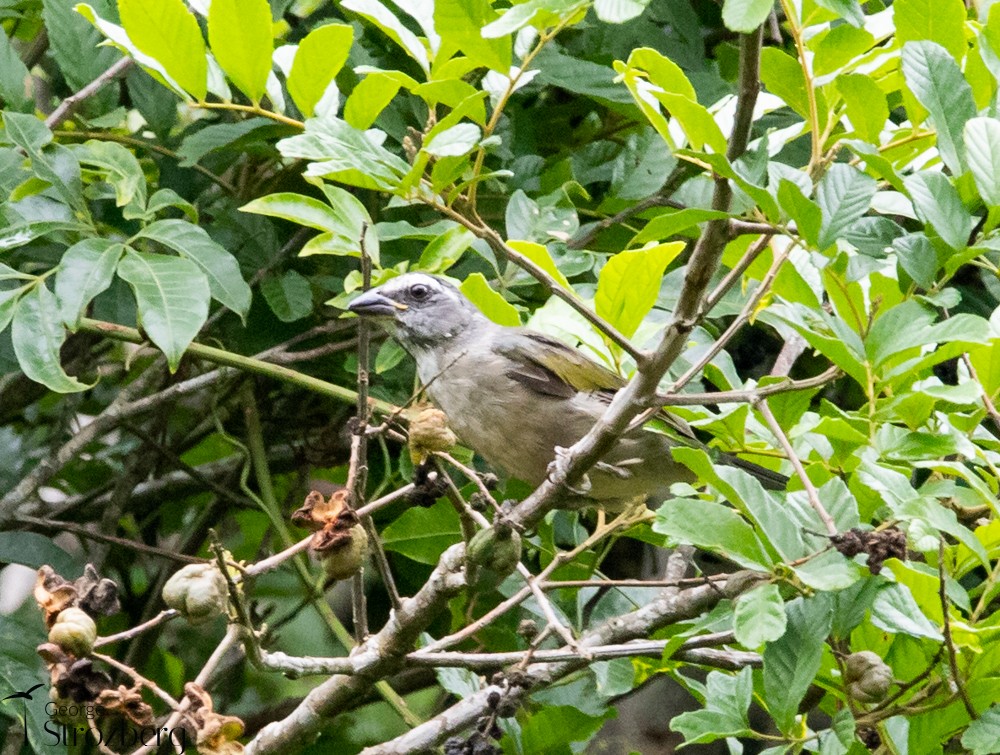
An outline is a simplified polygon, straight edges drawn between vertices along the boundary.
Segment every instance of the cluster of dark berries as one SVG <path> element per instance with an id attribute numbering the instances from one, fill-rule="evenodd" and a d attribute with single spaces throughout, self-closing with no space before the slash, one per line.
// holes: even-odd
<path id="1" fill-rule="evenodd" d="M 831 536 L 831 542 L 838 552 L 849 558 L 864 552 L 868 555 L 867 564 L 870 572 L 875 575 L 881 572 L 884 562 L 891 557 L 905 560 L 907 553 L 905 533 L 895 527 L 879 531 L 868 531 L 857 528 L 853 528 L 847 532 Z"/>
<path id="2" fill-rule="evenodd" d="M 408 503 L 422 507 L 428 507 L 434 504 L 445 492 L 448 487 L 432 464 L 424 463 L 415 468 L 413 479 L 414 488 L 407 497 Z"/>

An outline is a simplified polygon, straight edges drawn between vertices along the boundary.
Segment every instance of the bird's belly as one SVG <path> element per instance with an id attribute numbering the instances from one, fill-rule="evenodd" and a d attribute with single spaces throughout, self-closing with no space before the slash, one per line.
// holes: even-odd
<path id="1" fill-rule="evenodd" d="M 584 393 L 571 400 L 539 395 L 501 374 L 493 376 L 488 382 L 459 379 L 444 373 L 427 388 L 431 397 L 447 416 L 450 426 L 460 439 L 494 466 L 532 485 L 538 485 L 544 480 L 556 446 L 567 448 L 584 436 L 603 412 L 604 404 Z M 602 461 L 619 471 L 595 468 L 588 475 L 592 487 L 587 497 L 595 500 L 608 501 L 662 493 L 671 482 L 690 477 L 687 471 L 673 460 L 666 437 L 649 431 L 638 431 L 620 440 Z"/>

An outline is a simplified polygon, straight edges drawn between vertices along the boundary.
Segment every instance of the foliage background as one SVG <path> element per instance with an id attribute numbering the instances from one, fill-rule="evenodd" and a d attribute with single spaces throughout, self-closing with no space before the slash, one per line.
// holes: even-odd
<path id="1" fill-rule="evenodd" d="M 556 333 L 629 375 L 641 361 L 631 413 L 657 384 L 713 445 L 793 475 L 787 492 L 776 496 L 693 450 L 678 455 L 700 478 L 646 521 L 597 522 L 593 514 L 553 510 L 552 489 L 534 494 L 511 482 L 493 493 L 527 527 L 524 573 L 595 583 L 531 593 L 518 574 L 479 594 L 462 585 L 461 544 L 474 517 L 448 498 L 392 499 L 371 517 L 387 559 L 355 582 L 325 586 L 320 566 L 297 558 L 252 581 L 239 622 L 268 627 L 265 650 L 342 659 L 360 609 L 384 643 L 367 677 L 342 661 L 339 674 L 287 679 L 276 655 L 262 668 L 244 660 L 222 618 L 200 627 L 160 619 L 109 652 L 175 698 L 203 671 L 217 710 L 244 719 L 248 750 L 409 752 L 444 743 L 472 748 L 474 723 L 499 719 L 505 752 L 579 752 L 617 711 L 621 697 L 652 678 L 673 677 L 703 707 L 671 718 L 671 729 L 690 743 L 726 742 L 730 751 L 1000 752 L 997 623 L 1000 529 L 996 516 L 1000 376 L 998 302 L 1000 10 L 954 0 L 693 3 L 641 0 L 415 1 L 215 0 L 211 3 L 152 0 L 3 0 L 0 81 L 4 128 L 0 138 L 0 561 L 77 577 L 88 562 L 117 583 L 123 610 L 98 622 L 104 637 L 157 618 L 162 584 L 181 564 L 210 557 L 213 536 L 239 561 L 256 563 L 304 536 L 285 522 L 310 488 L 348 483 L 357 387 L 359 331 L 337 315 L 363 283 L 361 235 L 375 284 L 406 269 L 448 274 L 493 318 Z M 571 631 L 585 648 L 648 639 L 612 660 L 565 645 L 572 660 L 551 666 L 524 661 L 531 690 L 460 659 L 456 668 L 401 657 L 416 646 L 451 635 L 520 590 L 520 604 L 453 649 L 463 652 L 526 651 L 521 618 L 558 628 L 542 649 L 561 647 Z M 47 677 L 35 650 L 46 631 L 12 570 L 5 571 L 0 666 L 4 689 L 25 689 Z M 374 334 L 371 393 L 377 414 L 412 397 L 414 369 L 398 348 Z M 408 485 L 415 471 L 395 428 L 370 440 L 365 501 Z M 688 563 L 676 556 L 656 589 L 608 579 L 647 578 L 641 543 L 698 546 L 721 576 L 683 581 Z M 0 706 L 4 753 L 44 748 L 44 718 Z M 866 650 L 881 658 L 874 691 L 852 686 L 849 657 Z M 387 570 L 413 610 L 394 626 Z M 907 550 L 876 554 L 884 534 L 905 531 Z M 299 702 L 310 691 L 324 713 L 311 719 Z M 235 752 L 235 743 L 213 743 L 201 751 Z M 465 499 L 479 487 L 455 474 Z"/>

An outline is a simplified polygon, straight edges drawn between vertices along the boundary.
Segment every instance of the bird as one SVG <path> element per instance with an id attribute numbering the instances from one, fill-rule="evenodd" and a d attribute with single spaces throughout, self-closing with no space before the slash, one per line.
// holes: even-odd
<path id="1" fill-rule="evenodd" d="M 24 691 L 17 692 L 6 697 L 1 700 L 0 701 L 1 702 L 12 699 L 21 699 L 32 700 L 32 693 L 44 685 L 43 683 L 39 683 Z"/>
<path id="2" fill-rule="evenodd" d="M 409 271 L 361 294 L 348 305 L 348 311 L 380 323 L 415 361 L 418 377 L 431 401 L 444 413 L 454 434 L 492 466 L 535 487 L 544 482 L 557 455 L 583 437 L 601 417 L 625 379 L 564 342 L 528 328 L 501 325 L 487 318 L 455 285 L 440 276 Z M 684 423 L 663 412 L 660 417 L 669 421 L 670 431 L 640 427 L 627 431 L 588 473 L 585 485 L 573 491 L 564 505 L 571 508 L 596 505 L 606 511 L 619 511 L 640 499 L 669 497 L 670 484 L 695 480 L 689 469 L 673 459 L 671 448 L 681 443 L 706 448 Z M 752 471 L 768 488 L 784 488 L 784 476 L 727 454 L 722 461 Z"/>

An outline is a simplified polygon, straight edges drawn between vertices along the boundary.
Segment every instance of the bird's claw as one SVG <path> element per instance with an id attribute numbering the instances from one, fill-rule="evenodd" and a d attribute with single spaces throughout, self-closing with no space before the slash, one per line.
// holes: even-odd
<path id="1" fill-rule="evenodd" d="M 554 458 L 547 468 L 547 475 L 550 482 L 565 485 L 566 489 L 575 495 L 585 496 L 590 492 L 591 482 L 587 475 L 582 476 L 575 486 L 567 483 L 569 460 L 568 449 L 557 445 L 554 449 Z"/>

